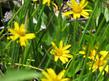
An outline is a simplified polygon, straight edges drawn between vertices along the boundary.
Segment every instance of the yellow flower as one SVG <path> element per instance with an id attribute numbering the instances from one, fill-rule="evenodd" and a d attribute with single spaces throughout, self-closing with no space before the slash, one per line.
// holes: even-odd
<path id="1" fill-rule="evenodd" d="M 53 69 L 49 68 L 49 70 L 48 68 L 46 73 L 46 71 L 42 71 L 42 73 L 44 76 L 45 77 L 40 80 L 42 81 L 69 81 L 69 79 L 67 78 L 63 78 L 64 76 L 65 70 L 62 71 L 57 75 Z"/>
<path id="2" fill-rule="evenodd" d="M 43 3 L 41 3 L 45 5 L 46 3 L 49 7 L 50 5 L 51 0 L 43 0 Z"/>
<path id="3" fill-rule="evenodd" d="M 54 56 L 55 61 L 57 61 L 59 59 L 63 62 L 61 63 L 65 63 L 68 62 L 68 58 L 72 58 L 72 55 L 68 54 L 71 52 L 67 49 L 71 47 L 71 45 L 67 45 L 65 46 L 63 45 L 63 41 L 60 41 L 59 47 L 59 49 L 53 41 L 52 44 L 53 50 L 52 48 L 51 52 Z"/>
<path id="4" fill-rule="evenodd" d="M 12 28 L 14 29 L 10 28 L 8 30 L 11 34 L 11 36 L 7 37 L 10 39 L 14 40 L 14 41 L 18 39 L 18 43 L 19 42 L 21 46 L 27 46 L 25 45 L 29 42 L 26 40 L 35 38 L 35 34 L 34 33 L 30 33 L 26 34 L 26 30 L 23 23 L 22 25 L 21 23 L 20 27 L 19 25 L 16 21 L 14 24 L 14 28 Z"/>
<path id="5" fill-rule="evenodd" d="M 107 60 L 108 56 L 107 58 L 108 54 L 108 51 L 101 51 L 100 50 L 99 55 L 97 55 L 99 54 L 95 55 L 95 51 L 93 49 L 93 54 L 92 55 L 96 56 L 91 60 L 94 60 L 89 63 L 90 69 L 92 69 L 93 72 L 97 70 L 99 70 L 101 73 L 104 69 L 104 71 L 108 72 L 109 65 L 107 65 L 108 59 Z M 103 73 L 104 73 L 104 72 L 103 71 Z"/>
<path id="6" fill-rule="evenodd" d="M 90 17 L 89 16 L 89 13 L 86 11 L 90 11 L 92 10 L 83 9 L 87 6 L 88 2 L 85 0 L 81 0 L 81 2 L 77 2 L 76 0 L 70 0 L 67 5 L 71 8 L 71 10 L 64 13 L 63 15 L 67 16 L 73 14 L 73 18 L 76 19 L 81 17 L 79 16 L 82 16 L 86 18 Z M 85 3 L 85 1 L 86 1 L 86 2 Z"/>
<path id="7" fill-rule="evenodd" d="M 107 66 L 108 68 L 107 61 L 106 59 L 96 58 L 96 62 L 95 60 L 93 64 L 92 62 L 92 70 L 93 72 L 97 70 L 97 69 L 101 72 L 103 70 L 107 72 L 108 72 L 107 68 L 108 70 Z M 106 66 L 106 67 L 105 68 L 105 66 Z"/>

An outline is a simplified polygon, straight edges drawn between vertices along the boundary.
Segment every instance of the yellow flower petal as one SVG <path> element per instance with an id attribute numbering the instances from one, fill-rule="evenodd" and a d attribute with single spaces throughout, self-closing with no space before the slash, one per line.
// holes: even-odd
<path id="1" fill-rule="evenodd" d="M 81 14 L 83 17 L 88 18 L 89 17 L 89 13 L 88 13 L 85 11 L 84 10 Z"/>
<path id="2" fill-rule="evenodd" d="M 68 54 L 66 54 L 62 56 L 69 58 L 72 58 L 72 55 Z"/>
<path id="3" fill-rule="evenodd" d="M 109 72 L 109 65 L 106 65 L 105 69 L 104 69 L 108 74 Z"/>
<path id="4" fill-rule="evenodd" d="M 50 77 L 55 78 L 56 78 L 57 75 L 56 74 L 53 69 L 49 68 L 48 70 L 47 68 L 47 71 Z"/>
<path id="5" fill-rule="evenodd" d="M 60 57 L 59 59 L 61 60 L 64 65 L 67 61 L 68 63 L 68 58 L 64 57 Z"/>
<path id="6" fill-rule="evenodd" d="M 63 46 L 63 41 L 61 39 L 59 46 L 60 50 Z"/>
<path id="7" fill-rule="evenodd" d="M 71 47 L 71 45 L 67 45 L 63 47 L 63 50 L 66 50 Z"/>
<path id="8" fill-rule="evenodd" d="M 14 27 L 15 32 L 17 30 L 19 30 L 19 25 L 16 21 L 14 24 L 15 29 Z"/>
<path id="9" fill-rule="evenodd" d="M 81 0 L 80 5 L 81 6 L 83 6 L 84 5 L 86 0 Z"/>
<path id="10" fill-rule="evenodd" d="M 42 73 L 48 80 L 50 76 L 49 75 L 46 71 L 43 70 Z M 45 79 L 44 79 L 42 80 L 47 80 Z"/>
<path id="11" fill-rule="evenodd" d="M 69 78 L 65 78 L 60 81 L 69 81 Z"/>
<path id="12" fill-rule="evenodd" d="M 19 41 L 21 46 L 26 46 L 27 40 L 25 37 L 20 37 L 20 40 Z"/>
<path id="13" fill-rule="evenodd" d="M 61 71 L 58 75 L 59 80 L 60 79 L 64 76 L 65 70 Z"/>
<path id="14" fill-rule="evenodd" d="M 33 33 L 28 33 L 30 34 L 26 34 L 25 36 L 27 39 L 31 39 L 35 38 L 35 34 Z"/>
<path id="15" fill-rule="evenodd" d="M 66 54 L 69 54 L 71 52 L 68 50 L 64 50 L 65 55 Z"/>
<path id="16" fill-rule="evenodd" d="M 26 31 L 24 24 L 21 24 L 20 29 L 19 30 L 23 33 L 27 32 Z"/>
<path id="17" fill-rule="evenodd" d="M 58 60 L 58 56 L 55 56 L 55 61 L 57 61 Z"/>
<path id="18" fill-rule="evenodd" d="M 82 8 L 83 8 L 87 6 L 88 2 L 89 1 L 83 0 L 80 2 L 81 9 Z M 86 1 L 86 2 L 85 3 L 85 1 Z"/>
<path id="19" fill-rule="evenodd" d="M 52 45 L 54 49 L 57 49 L 57 47 L 55 43 L 53 42 L 52 41 Z"/>
<path id="20" fill-rule="evenodd" d="M 15 41 L 17 38 L 18 40 L 18 36 L 16 35 L 14 36 L 10 36 L 9 38 Z"/>
<path id="21" fill-rule="evenodd" d="M 16 34 L 16 33 L 13 29 L 9 28 L 8 31 L 12 33 L 10 34 Z"/>
<path id="22" fill-rule="evenodd" d="M 68 16 L 74 13 L 72 11 L 68 11 L 63 13 L 64 16 Z"/>
<path id="23" fill-rule="evenodd" d="M 68 81 L 70 79 L 68 78 L 64 78 L 64 76 L 65 70 L 62 70 L 59 74 L 58 72 L 58 76 L 52 68 L 48 68 L 50 69 L 47 69 L 47 72 L 43 71 L 42 72 L 42 73 L 44 76 L 45 77 L 40 80 L 43 81 Z"/>
<path id="24" fill-rule="evenodd" d="M 74 5 L 78 5 L 77 1 L 75 0 L 71 0 L 71 3 Z"/>

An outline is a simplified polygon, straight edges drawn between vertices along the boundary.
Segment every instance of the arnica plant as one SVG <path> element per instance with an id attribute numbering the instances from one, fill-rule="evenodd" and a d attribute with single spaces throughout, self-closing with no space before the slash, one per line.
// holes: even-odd
<path id="1" fill-rule="evenodd" d="M 109 81 L 109 0 L 0 0 L 0 81 Z"/>

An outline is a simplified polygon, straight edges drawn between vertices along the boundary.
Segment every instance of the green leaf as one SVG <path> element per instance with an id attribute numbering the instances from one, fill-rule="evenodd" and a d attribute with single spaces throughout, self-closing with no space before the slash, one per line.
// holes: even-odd
<path id="1" fill-rule="evenodd" d="M 39 76 L 40 75 L 36 72 L 24 70 L 11 70 L 7 71 L 7 73 L 2 77 L 0 77 L 0 81 L 16 81 L 29 80 L 34 78 L 38 78 Z"/>
<path id="2" fill-rule="evenodd" d="M 109 10 L 106 6 L 105 10 L 104 15 L 106 19 L 106 23 L 107 22 L 109 21 Z"/>

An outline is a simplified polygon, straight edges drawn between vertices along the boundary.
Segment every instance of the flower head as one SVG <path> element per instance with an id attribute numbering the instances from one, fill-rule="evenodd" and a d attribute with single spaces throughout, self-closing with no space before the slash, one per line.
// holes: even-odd
<path id="1" fill-rule="evenodd" d="M 77 2 L 76 0 L 70 0 L 67 4 L 71 9 L 71 10 L 64 13 L 65 17 L 66 16 L 73 14 L 73 18 L 76 19 L 81 17 L 79 16 L 82 16 L 86 18 L 90 17 L 89 16 L 89 13 L 86 11 L 90 11 L 92 10 L 83 9 L 87 6 L 88 2 L 85 0 L 81 0 L 81 2 Z M 86 1 L 86 2 L 85 3 L 85 1 Z"/>
<path id="2" fill-rule="evenodd" d="M 12 28 L 14 29 L 10 28 L 8 30 L 11 34 L 11 36 L 7 37 L 10 39 L 14 40 L 14 41 L 18 39 L 18 43 L 19 42 L 21 46 L 26 46 L 26 45 L 28 41 L 26 40 L 35 38 L 35 34 L 34 33 L 30 33 L 26 34 L 26 30 L 24 24 L 21 24 L 19 27 L 19 25 L 16 21 L 14 24 L 14 28 Z"/>
<path id="3" fill-rule="evenodd" d="M 108 70 L 107 66 L 108 68 L 107 61 L 106 59 L 102 59 L 97 56 L 95 61 L 91 62 L 89 65 L 91 68 L 89 69 L 93 68 L 92 69 L 93 72 L 97 70 L 99 70 L 101 72 L 103 70 L 107 72 L 108 72 Z"/>
<path id="4" fill-rule="evenodd" d="M 104 71 L 108 72 L 109 65 L 107 65 L 108 60 L 107 55 L 108 57 L 108 51 L 100 51 L 99 54 L 96 55 L 94 59 L 92 59 L 93 61 L 89 63 L 90 69 L 92 69 L 93 72 L 97 70 L 99 70 L 101 73 L 104 69 Z"/>
<path id="5" fill-rule="evenodd" d="M 46 73 L 46 71 L 42 71 L 42 73 L 44 76 L 45 77 L 40 80 L 42 81 L 68 81 L 70 79 L 66 78 L 62 78 L 64 77 L 65 70 L 62 71 L 57 75 L 53 69 L 49 68 L 49 70 L 48 68 Z"/>
<path id="6" fill-rule="evenodd" d="M 67 45 L 65 46 L 63 45 L 63 41 L 60 41 L 59 47 L 59 49 L 53 41 L 52 44 L 53 50 L 52 48 L 51 52 L 54 56 L 55 61 L 57 61 L 59 59 L 63 62 L 61 63 L 65 63 L 68 62 L 68 58 L 72 58 L 72 55 L 68 54 L 71 52 L 67 49 L 71 47 L 71 45 Z"/>

